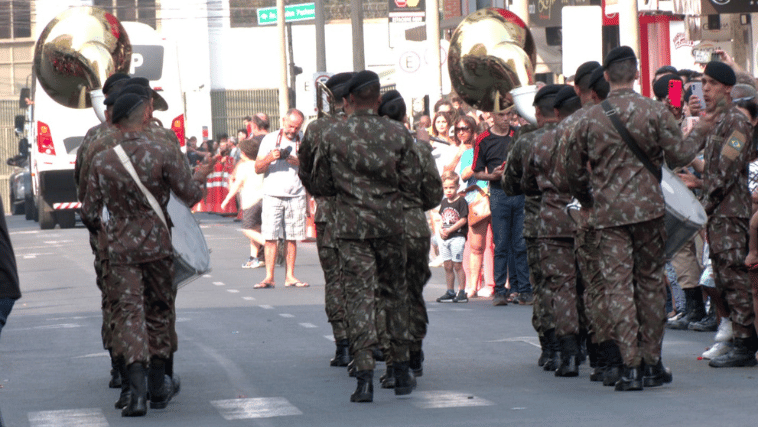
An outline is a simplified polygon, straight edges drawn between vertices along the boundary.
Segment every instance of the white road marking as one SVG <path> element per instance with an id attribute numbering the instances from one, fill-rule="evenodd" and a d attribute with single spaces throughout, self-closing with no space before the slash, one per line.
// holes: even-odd
<path id="1" fill-rule="evenodd" d="M 305 328 L 316 328 L 319 327 L 311 323 L 299 323 L 299 325 Z"/>
<path id="2" fill-rule="evenodd" d="M 23 259 L 33 259 L 37 257 L 36 255 L 25 255 L 24 254 Z"/>
<path id="3" fill-rule="evenodd" d="M 334 342 L 335 340 L 333 335 L 324 335 L 324 338 L 330 341 L 330 342 Z"/>
<path id="4" fill-rule="evenodd" d="M 462 312 L 472 311 L 474 309 L 460 308 L 454 308 L 450 311 Z"/>
<path id="5" fill-rule="evenodd" d="M 28 414 L 31 427 L 108 427 L 109 425 L 100 408 L 87 409 L 63 410 L 33 412 Z"/>
<path id="6" fill-rule="evenodd" d="M 110 356 L 108 352 L 97 352 L 99 353 L 94 353 L 81 356 L 74 357 L 74 359 L 86 358 L 103 357 L 108 357 Z"/>
<path id="7" fill-rule="evenodd" d="M 260 308 L 268 310 L 273 309 L 273 307 L 269 305 L 259 305 Z"/>
<path id="8" fill-rule="evenodd" d="M 490 406 L 494 405 L 494 403 L 485 399 L 477 397 L 468 393 L 445 391 L 427 391 L 425 392 L 414 392 L 411 400 L 416 407 L 423 409 L 432 409 L 458 407 L 467 407 Z"/>
<path id="9" fill-rule="evenodd" d="M 220 400 L 211 402 L 217 409 L 222 417 L 229 421 L 236 420 L 259 418 L 268 418 L 284 416 L 302 415 L 301 411 L 290 403 L 287 399 L 279 397 L 273 398 L 256 398 L 240 399 Z"/>
<path id="10" fill-rule="evenodd" d="M 249 301 L 254 301 L 255 299 L 254 297 L 246 296 L 241 298 L 244 300 Z"/>
<path id="11" fill-rule="evenodd" d="M 27 328 L 19 328 L 14 330 L 18 331 L 39 330 L 62 329 L 69 329 L 82 327 L 83 325 L 67 323 L 62 324 L 46 325 Z"/>
<path id="12" fill-rule="evenodd" d="M 205 274 L 201 277 L 206 278 L 210 278 L 213 277 L 209 274 Z"/>
<path id="13" fill-rule="evenodd" d="M 295 316 L 291 314 L 287 313 L 280 313 L 279 315 L 284 318 L 294 318 Z"/>
<path id="14" fill-rule="evenodd" d="M 519 337 L 507 338 L 496 340 L 486 341 L 491 343 L 502 342 L 523 342 L 534 346 L 538 348 L 541 348 L 538 337 L 531 336 Z"/>
<path id="15" fill-rule="evenodd" d="M 228 289 L 227 292 L 232 293 L 239 293 L 239 290 L 233 289 Z"/>
<path id="16" fill-rule="evenodd" d="M 40 230 L 32 230 L 28 231 L 17 231 L 9 232 L 9 235 L 26 234 L 36 234 L 40 233 Z"/>
<path id="17" fill-rule="evenodd" d="M 216 286 L 223 286 L 226 285 L 222 282 L 214 282 L 212 283 Z"/>

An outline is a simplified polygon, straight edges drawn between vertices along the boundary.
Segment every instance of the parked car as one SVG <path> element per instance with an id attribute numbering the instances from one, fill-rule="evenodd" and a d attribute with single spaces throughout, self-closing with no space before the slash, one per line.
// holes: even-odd
<path id="1" fill-rule="evenodd" d="M 13 215 L 25 214 L 27 220 L 33 219 L 35 210 L 33 198 L 31 176 L 29 166 L 29 156 L 23 157 L 19 155 L 11 158 L 7 159 L 7 164 L 15 168 L 9 177 L 10 195 L 10 203 Z"/>

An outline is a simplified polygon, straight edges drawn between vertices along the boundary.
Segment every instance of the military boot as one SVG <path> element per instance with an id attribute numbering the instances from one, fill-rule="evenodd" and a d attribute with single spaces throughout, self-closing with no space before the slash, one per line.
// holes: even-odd
<path id="1" fill-rule="evenodd" d="M 395 377 L 395 395 L 406 395 L 411 393 L 416 386 L 416 379 L 410 371 L 408 362 L 402 362 L 400 363 L 395 363 L 393 368 Z"/>
<path id="2" fill-rule="evenodd" d="M 357 371 L 355 375 L 357 379 L 357 388 L 350 398 L 351 402 L 373 402 L 373 370 L 365 370 L 363 371 Z"/>
<path id="3" fill-rule="evenodd" d="M 349 353 L 349 343 L 347 339 L 343 339 L 336 343 L 336 350 L 334 358 L 330 360 L 330 366 L 335 367 L 343 367 L 347 366 L 350 360 Z"/>
<path id="4" fill-rule="evenodd" d="M 638 366 L 634 366 L 632 367 L 624 365 L 623 372 L 620 378 L 616 383 L 615 388 L 616 391 L 639 391 L 643 390 L 642 375 L 642 369 Z"/>
<path id="5" fill-rule="evenodd" d="M 385 372 L 379 379 L 382 388 L 387 389 L 395 389 L 395 381 L 394 370 L 393 365 L 388 365 Z"/>
<path id="6" fill-rule="evenodd" d="M 543 370 L 548 371 L 555 371 L 559 367 L 561 363 L 560 342 L 555 335 L 555 329 L 551 329 L 545 332 L 546 339 L 550 350 L 549 360 L 543 365 Z"/>
<path id="7" fill-rule="evenodd" d="M 122 379 L 120 388 L 121 390 L 119 398 L 114 405 L 116 409 L 121 409 L 125 408 L 128 404 L 131 397 L 131 392 L 129 382 L 129 377 L 125 362 L 123 357 L 118 357 L 116 361 L 118 371 L 119 370 L 121 379 Z"/>
<path id="8" fill-rule="evenodd" d="M 599 344 L 601 355 L 602 353 L 606 360 L 606 369 L 604 373 L 603 382 L 603 386 L 614 386 L 621 377 L 622 373 L 623 361 L 620 351 L 616 343 L 612 340 L 608 340 Z"/>
<path id="9" fill-rule="evenodd" d="M 122 378 L 121 373 L 119 369 L 117 360 L 113 355 L 112 350 L 109 349 L 109 351 L 111 362 L 111 369 L 110 373 L 111 377 L 109 383 L 109 388 L 121 388 L 122 381 L 121 378 Z"/>
<path id="10" fill-rule="evenodd" d="M 128 403 L 122 410 L 122 416 L 127 417 L 144 416 L 147 411 L 147 390 L 146 371 L 142 363 L 133 363 L 128 366 L 128 378 L 130 390 L 130 394 Z"/>
<path id="11" fill-rule="evenodd" d="M 756 337 L 750 338 L 734 338 L 734 344 L 732 349 L 728 352 L 711 360 L 708 366 L 715 367 L 750 367 L 755 366 L 758 362 L 755 356 L 757 344 L 756 346 Z"/>
<path id="12" fill-rule="evenodd" d="M 150 407 L 154 409 L 164 409 L 175 394 L 173 381 L 170 376 L 166 375 L 165 364 L 165 360 L 157 358 L 153 358 L 149 369 L 148 378 L 148 386 L 150 394 Z"/>
<path id="13" fill-rule="evenodd" d="M 607 363 L 604 356 L 600 350 L 599 344 L 589 341 L 587 346 L 589 359 L 590 359 L 590 366 L 593 370 L 590 375 L 590 381 L 597 382 L 603 381 L 604 375 L 607 365 Z"/>
<path id="14" fill-rule="evenodd" d="M 579 348 L 576 335 L 567 335 L 560 338 L 561 352 L 561 361 L 560 365 L 555 372 L 555 376 L 560 377 L 573 377 L 578 376 L 579 354 Z"/>
<path id="15" fill-rule="evenodd" d="M 643 381 L 644 387 L 655 387 L 663 385 L 663 384 L 672 382 L 673 376 L 670 369 L 663 366 L 662 361 L 659 359 L 658 363 L 654 365 L 645 364 L 644 370 Z"/>
<path id="16" fill-rule="evenodd" d="M 547 362 L 550 358 L 550 350 L 549 345 L 546 338 L 543 333 L 543 335 L 539 335 L 539 339 L 541 348 L 541 352 L 540 356 L 538 360 L 538 366 L 543 367 Z"/>
<path id="17" fill-rule="evenodd" d="M 684 315 L 675 320 L 669 321 L 666 326 L 671 329 L 683 330 L 687 330 L 690 323 L 697 322 L 706 317 L 705 307 L 701 287 L 698 287 L 690 289 L 684 289 L 685 299 L 686 302 Z"/>
<path id="18" fill-rule="evenodd" d="M 410 354 L 409 366 L 413 374 L 416 378 L 423 375 L 423 370 L 424 354 L 422 349 L 418 351 L 411 351 Z"/>

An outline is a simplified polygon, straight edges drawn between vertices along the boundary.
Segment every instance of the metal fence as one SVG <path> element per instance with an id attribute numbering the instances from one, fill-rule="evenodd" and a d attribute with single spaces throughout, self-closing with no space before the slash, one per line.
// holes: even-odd
<path id="1" fill-rule="evenodd" d="M 14 129 L 14 116 L 23 114 L 25 112 L 19 106 L 18 100 L 0 100 L 0 194 L 6 213 L 11 213 L 11 208 L 9 198 L 9 175 L 13 172 L 14 168 L 6 164 L 6 159 L 15 156 L 18 152 L 18 138 L 15 134 Z"/>
<path id="2" fill-rule="evenodd" d="M 223 90 L 211 91 L 211 100 L 212 122 L 213 131 L 216 135 L 209 135 L 210 138 L 215 139 L 217 134 L 226 133 L 235 137 L 237 130 L 243 128 L 243 120 L 245 116 L 251 116 L 262 111 L 268 115 L 272 130 L 278 129 L 280 121 L 279 112 L 278 89 L 252 89 L 250 90 Z"/>

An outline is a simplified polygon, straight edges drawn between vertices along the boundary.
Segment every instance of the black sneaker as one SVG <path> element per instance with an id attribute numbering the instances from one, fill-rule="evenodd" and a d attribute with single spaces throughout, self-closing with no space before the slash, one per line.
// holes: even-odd
<path id="1" fill-rule="evenodd" d="M 520 293 L 517 300 L 520 305 L 533 305 L 534 299 L 534 295 L 530 292 Z"/>
<path id="2" fill-rule="evenodd" d="M 466 303 L 468 302 L 468 298 L 466 293 L 465 290 L 459 290 L 458 295 L 454 298 L 453 302 L 462 303 Z"/>
<path id="3" fill-rule="evenodd" d="M 452 302 L 456 302 L 456 295 L 454 291 L 448 290 L 443 296 L 439 297 L 436 301 L 441 303 Z"/>

